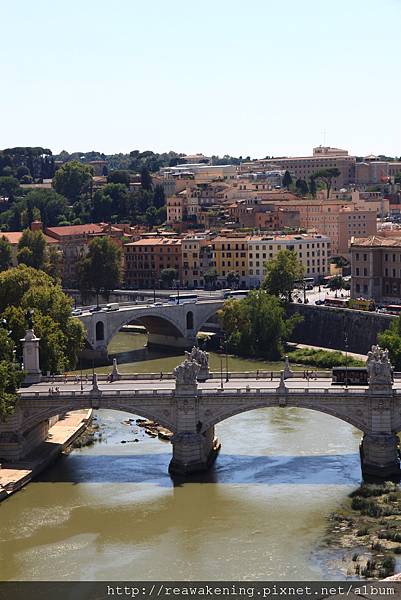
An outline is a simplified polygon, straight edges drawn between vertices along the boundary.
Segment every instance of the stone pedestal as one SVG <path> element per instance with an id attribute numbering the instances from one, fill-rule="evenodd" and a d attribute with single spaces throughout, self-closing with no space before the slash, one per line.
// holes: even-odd
<path id="1" fill-rule="evenodd" d="M 24 379 L 24 384 L 30 384 L 39 382 L 41 379 L 41 374 L 39 356 L 39 346 L 40 338 L 37 338 L 33 330 L 34 329 L 28 329 L 24 338 L 20 340 L 23 346 L 23 353 Z"/>
<path id="2" fill-rule="evenodd" d="M 364 436 L 360 445 L 361 466 L 363 476 L 371 476 L 380 478 L 397 477 L 401 476 L 400 463 L 399 438 L 396 434 L 390 433 L 367 433 Z"/>
<path id="3" fill-rule="evenodd" d="M 187 432 L 177 433 L 172 437 L 173 451 L 173 457 L 169 466 L 169 471 L 174 474 L 181 475 L 186 475 L 197 472 L 207 470 L 215 460 L 220 449 L 220 444 L 214 434 L 214 427 L 210 427 L 208 430 L 202 433 Z"/>

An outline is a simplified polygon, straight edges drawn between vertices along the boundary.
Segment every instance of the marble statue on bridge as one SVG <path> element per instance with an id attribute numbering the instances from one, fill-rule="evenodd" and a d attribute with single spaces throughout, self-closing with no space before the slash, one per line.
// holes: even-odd
<path id="1" fill-rule="evenodd" d="M 375 387 L 392 386 L 392 370 L 387 349 L 382 349 L 379 345 L 374 345 L 368 353 L 367 362 L 367 368 L 369 380 L 369 387 Z"/>
<path id="2" fill-rule="evenodd" d="M 192 386 L 196 386 L 197 382 L 197 376 L 199 372 L 200 368 L 200 364 L 193 360 L 189 360 L 187 358 L 173 370 L 173 376 L 175 377 L 177 385 Z"/>
<path id="3" fill-rule="evenodd" d="M 196 363 L 200 366 L 197 378 L 200 381 L 206 381 L 209 376 L 209 370 L 208 353 L 201 350 L 198 346 L 194 346 L 190 352 L 185 352 L 187 360 L 192 361 Z"/>

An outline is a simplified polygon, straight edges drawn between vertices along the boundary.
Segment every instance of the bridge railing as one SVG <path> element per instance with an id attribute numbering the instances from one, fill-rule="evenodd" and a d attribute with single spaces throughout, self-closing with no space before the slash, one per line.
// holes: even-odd
<path id="1" fill-rule="evenodd" d="M 209 371 L 209 379 L 220 379 L 223 374 L 224 379 L 228 375 L 228 379 L 254 379 L 263 380 L 280 379 L 282 371 L 269 371 L 265 370 L 247 371 L 241 371 L 227 372 L 223 369 L 223 373 L 220 371 Z M 160 371 L 149 373 L 120 373 L 116 379 L 120 381 L 139 380 L 169 380 L 174 379 L 173 373 Z M 81 379 L 85 383 L 90 383 L 92 380 L 92 374 L 86 374 L 81 377 L 80 375 L 66 375 L 42 376 L 41 381 L 45 383 L 80 383 Z M 331 379 L 332 375 L 331 371 L 326 370 L 324 371 L 313 371 L 313 375 L 310 379 Z M 97 377 L 98 381 L 109 381 L 111 372 L 111 368 L 109 373 L 97 373 Z M 303 378 L 304 371 L 293 371 L 293 378 Z M 312 372 L 308 370 L 309 374 Z"/>

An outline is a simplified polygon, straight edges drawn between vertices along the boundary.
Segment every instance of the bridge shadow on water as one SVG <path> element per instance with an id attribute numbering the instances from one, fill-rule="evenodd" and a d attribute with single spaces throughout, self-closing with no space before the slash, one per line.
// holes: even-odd
<path id="1" fill-rule="evenodd" d="M 38 482 L 98 483 L 131 483 L 136 484 L 145 483 L 159 485 L 163 487 L 180 486 L 186 483 L 273 485 L 287 484 L 302 485 L 358 485 L 361 480 L 359 454 L 314 455 L 310 456 L 257 456 L 220 454 L 215 463 L 208 471 L 185 477 L 173 476 L 168 473 L 168 466 L 171 459 L 171 453 L 152 454 L 119 455 L 96 455 L 74 454 L 62 457 L 59 461 L 34 479 Z"/>

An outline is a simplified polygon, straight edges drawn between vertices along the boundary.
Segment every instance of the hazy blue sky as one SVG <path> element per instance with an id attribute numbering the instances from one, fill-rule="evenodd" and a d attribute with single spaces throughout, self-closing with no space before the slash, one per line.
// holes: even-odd
<path id="1" fill-rule="evenodd" d="M 0 94 L 0 148 L 21 145 L 41 145 L 55 150 L 88 151 L 93 149 L 107 153 L 141 150 L 196 152 L 262 157 L 266 155 L 309 154 L 313 146 L 325 142 L 358 154 L 379 153 L 401 155 L 401 0 L 106 0 L 15 0 L 8 2 L 0 2 L 0 63 L 2 78 Z"/>

